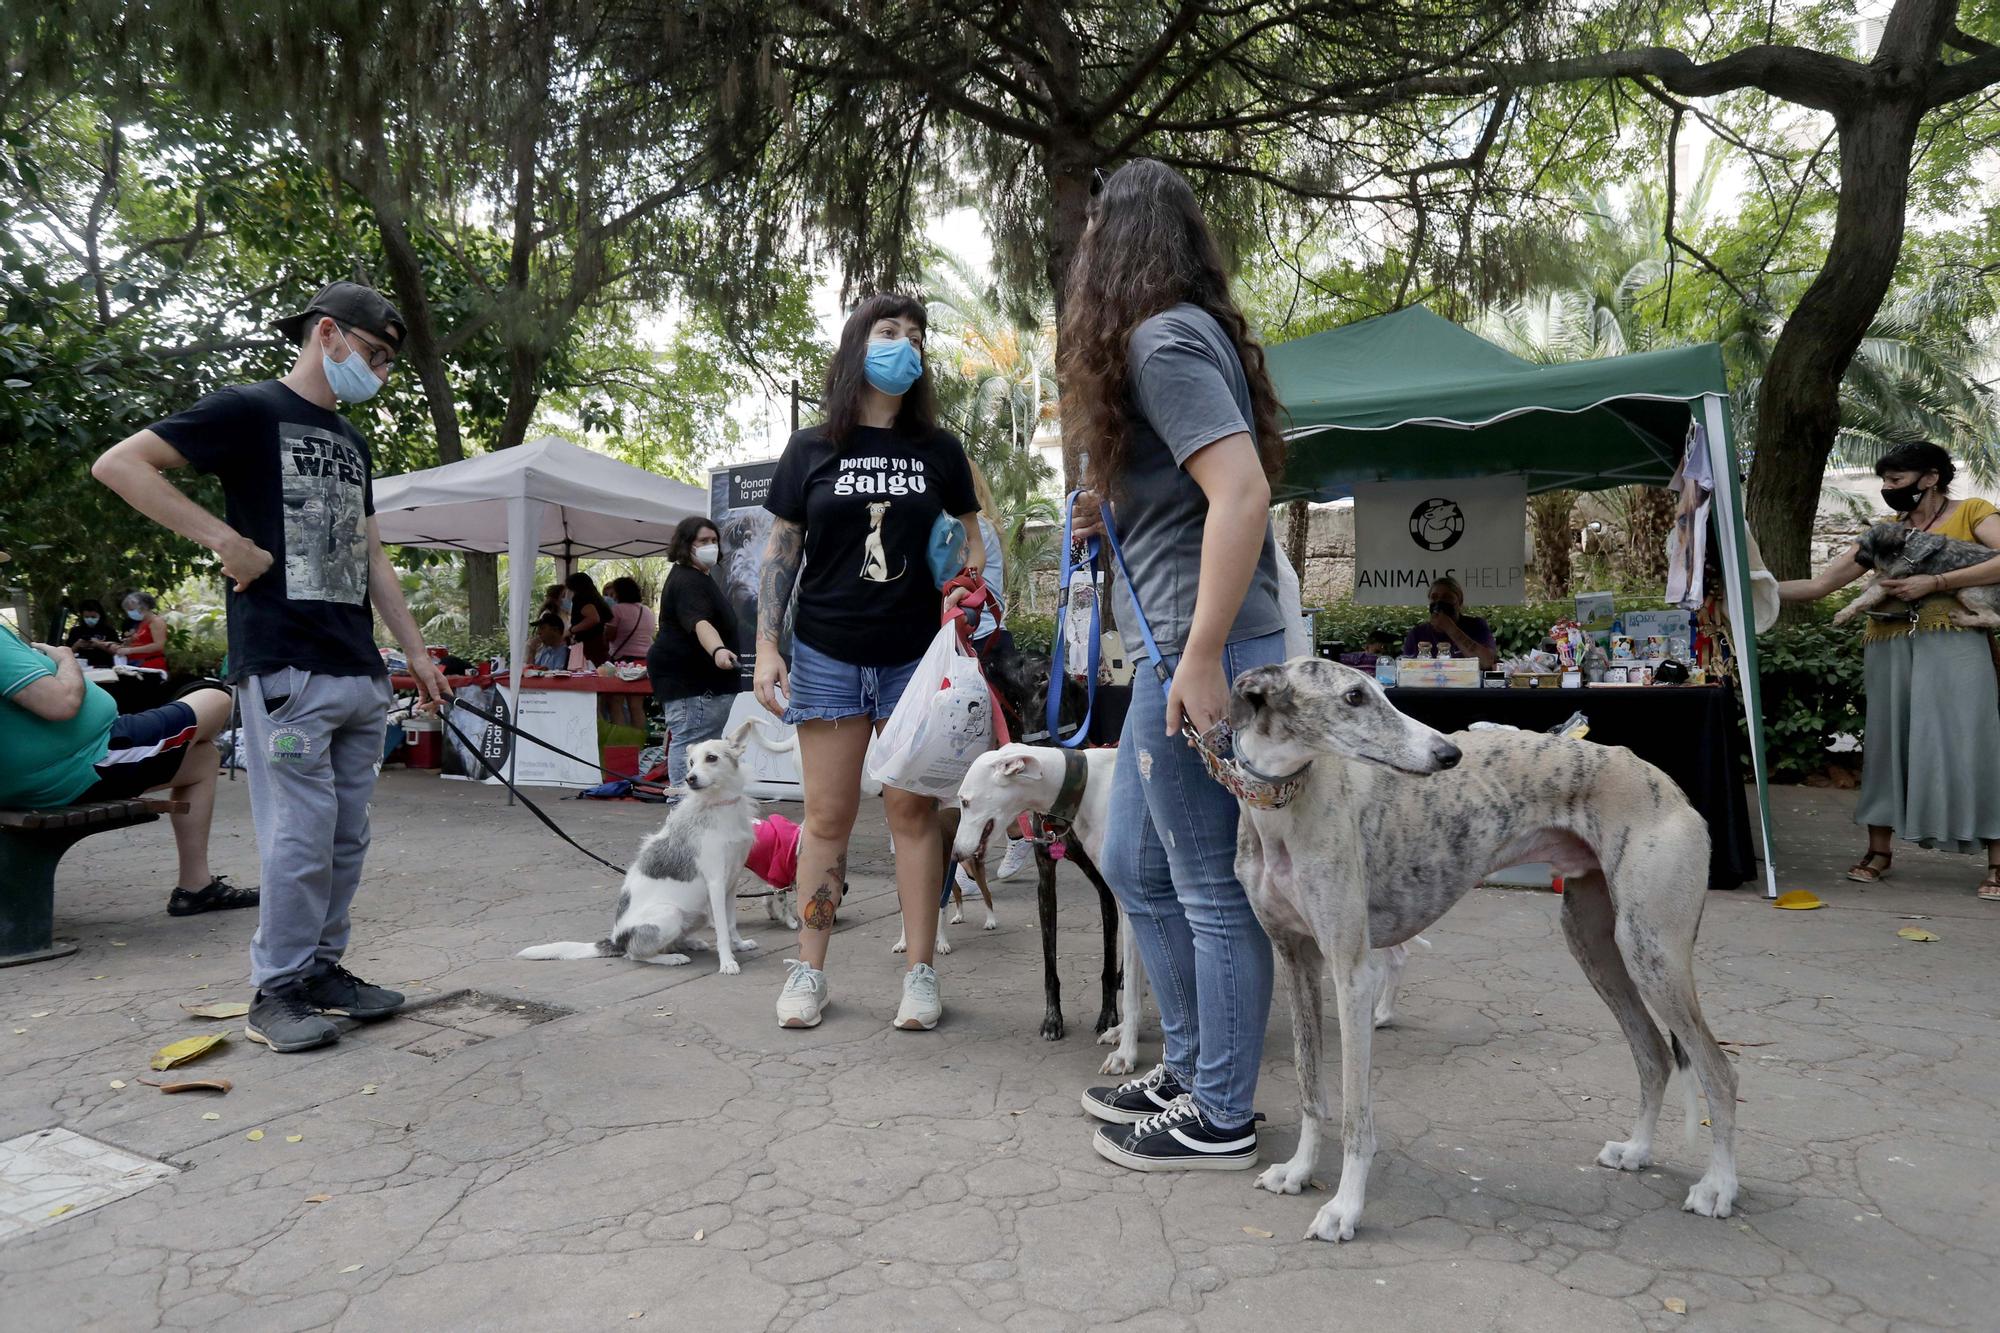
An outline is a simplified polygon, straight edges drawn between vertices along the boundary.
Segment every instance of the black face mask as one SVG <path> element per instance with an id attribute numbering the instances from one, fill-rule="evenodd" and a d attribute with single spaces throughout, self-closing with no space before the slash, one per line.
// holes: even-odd
<path id="1" fill-rule="evenodd" d="M 1899 487 L 1881 489 L 1881 498 L 1896 514 L 1907 514 L 1913 512 L 1927 493 L 1927 488 L 1915 485 Z"/>
<path id="2" fill-rule="evenodd" d="M 1431 603 L 1430 611 L 1434 615 L 1443 615 L 1455 621 L 1458 617 L 1456 606 L 1448 601 L 1439 600 Z"/>

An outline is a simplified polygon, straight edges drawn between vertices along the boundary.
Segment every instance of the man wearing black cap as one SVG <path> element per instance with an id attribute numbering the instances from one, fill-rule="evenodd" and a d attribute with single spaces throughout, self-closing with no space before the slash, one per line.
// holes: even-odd
<path id="1" fill-rule="evenodd" d="M 402 994 L 363 982 L 341 966 L 369 837 L 368 816 L 390 694 L 383 662 L 373 640 L 371 604 L 404 649 L 429 708 L 445 697 L 446 684 L 430 660 L 380 541 L 372 509 L 372 458 L 366 441 L 336 410 L 338 404 L 365 401 L 387 381 L 406 328 L 383 295 L 362 284 L 336 281 L 276 326 L 300 351 L 283 378 L 224 389 L 111 447 L 94 465 L 93 474 L 148 517 L 215 552 L 228 581 L 229 678 L 240 690 L 246 762 L 263 875 L 259 925 L 250 947 L 255 995 L 245 1032 L 277 1052 L 306 1050 L 338 1040 L 337 1015 L 364 1021 L 387 1018 L 402 1005 Z M 221 477 L 227 521 L 206 512 L 163 475 L 188 464 Z"/>

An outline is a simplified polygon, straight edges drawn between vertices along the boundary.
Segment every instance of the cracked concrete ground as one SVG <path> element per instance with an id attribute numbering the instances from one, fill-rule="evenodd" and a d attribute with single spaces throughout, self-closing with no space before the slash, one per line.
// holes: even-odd
<path id="1" fill-rule="evenodd" d="M 474 1032 L 405 1019 L 352 1032 L 330 1051 L 277 1057 L 237 1037 L 188 1073 L 233 1078 L 229 1096 L 164 1096 L 136 1082 L 155 1047 L 224 1026 L 188 1019 L 182 1003 L 243 998 L 248 916 L 165 917 L 172 847 L 166 824 L 86 840 L 63 865 L 57 927 L 84 947 L 68 959 L 0 974 L 0 1139 L 58 1125 L 185 1168 L 167 1182 L 0 1244 L 0 1323 L 11 1330 L 691 1329 L 1221 1330 L 1352 1326 L 1390 1330 L 1998 1328 L 1999 908 L 1974 901 L 1972 861 L 1902 851 L 1892 884 L 1863 892 L 1837 874 L 1860 848 L 1844 793 L 1779 791 L 1784 886 L 1815 889 L 1828 909 L 1776 912 L 1748 891 L 1709 896 L 1697 971 L 1711 1023 L 1740 1059 L 1743 1199 L 1737 1218 L 1701 1220 L 1678 1209 L 1707 1152 L 1683 1147 L 1672 1095 L 1653 1171 L 1618 1175 L 1590 1163 L 1632 1116 L 1637 1084 L 1626 1049 L 1561 943 L 1550 893 L 1482 889 L 1446 918 L 1408 970 L 1400 1023 L 1376 1041 L 1379 1158 L 1362 1229 L 1346 1247 L 1298 1240 L 1324 1193 L 1284 1199 L 1252 1190 L 1250 1172 L 1144 1178 L 1092 1154 L 1077 1092 L 1096 1078 L 1094 896 L 1066 871 L 1063 966 L 1070 1038 L 1042 1042 L 1039 946 L 1026 882 L 998 884 L 999 932 L 957 927 L 942 968 L 948 1019 L 931 1035 L 890 1031 L 901 964 L 880 819 L 865 815 L 830 973 L 835 1007 L 817 1032 L 781 1032 L 770 1014 L 790 941 L 749 903 L 759 954 L 731 979 L 702 954 L 687 968 L 513 960 L 524 943 L 596 936 L 608 916 L 614 885 L 490 791 L 393 771 L 382 782 L 352 966 L 421 1000 L 470 988 L 507 1001 Z M 1281 1003 L 1266 1048 L 1266 1157 L 1290 1153 L 1298 1117 Z M 558 813 L 588 843 L 620 857 L 658 817 L 649 807 L 569 804 Z M 216 865 L 248 882 L 256 869 L 244 786 L 223 784 Z M 1938 943 L 1899 941 L 1903 914 L 1923 914 Z M 530 1025 L 511 1003 L 560 1005 L 572 1015 Z"/>

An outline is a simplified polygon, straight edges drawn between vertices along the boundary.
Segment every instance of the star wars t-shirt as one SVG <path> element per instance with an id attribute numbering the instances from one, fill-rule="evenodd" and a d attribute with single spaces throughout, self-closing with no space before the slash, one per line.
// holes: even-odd
<path id="1" fill-rule="evenodd" d="M 941 598 L 928 563 L 929 536 L 940 513 L 962 517 L 978 510 L 969 467 L 960 440 L 941 429 L 923 438 L 863 425 L 836 447 L 818 426 L 798 432 L 789 440 L 770 484 L 765 507 L 777 517 L 804 525 L 804 565 L 799 578 L 794 635 L 818 651 L 850 665 L 898 666 L 921 657 L 940 627 Z"/>
<path id="2" fill-rule="evenodd" d="M 272 554 L 273 566 L 242 592 L 227 592 L 230 679 L 234 682 L 289 666 L 332 675 L 382 675 L 385 667 L 374 645 L 368 586 L 367 518 L 374 513 L 371 454 L 362 436 L 337 413 L 314 405 L 277 380 L 223 389 L 151 427 L 200 471 L 216 474 L 223 484 L 228 524 Z"/>

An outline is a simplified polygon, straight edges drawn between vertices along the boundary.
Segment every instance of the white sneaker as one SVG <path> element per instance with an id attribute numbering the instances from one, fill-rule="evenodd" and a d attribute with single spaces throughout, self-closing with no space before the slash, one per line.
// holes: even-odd
<path id="1" fill-rule="evenodd" d="M 979 889 L 977 883 L 971 876 L 965 866 L 962 864 L 957 867 L 956 874 L 957 886 L 962 894 L 974 898 L 979 898 Z"/>
<path id="2" fill-rule="evenodd" d="M 935 1028 L 943 1013 L 936 973 L 930 965 L 917 963 L 905 975 L 903 999 L 893 1026 L 903 1030 L 929 1030 Z"/>
<path id="3" fill-rule="evenodd" d="M 1033 862 L 1032 844 L 1026 838 L 1009 840 L 995 877 L 1004 880 L 1012 878 Z"/>
<path id="4" fill-rule="evenodd" d="M 780 1026 L 786 1028 L 810 1028 L 818 1025 L 829 999 L 829 987 L 824 971 L 794 959 L 788 959 L 791 969 L 776 1005 L 776 1012 Z"/>

